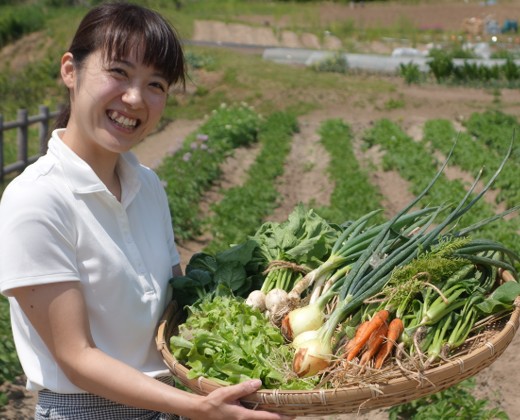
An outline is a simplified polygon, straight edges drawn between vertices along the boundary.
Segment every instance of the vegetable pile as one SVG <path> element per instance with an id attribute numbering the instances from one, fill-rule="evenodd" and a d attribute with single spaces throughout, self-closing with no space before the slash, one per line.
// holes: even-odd
<path id="1" fill-rule="evenodd" d="M 476 237 L 478 229 L 520 209 L 518 205 L 502 213 L 465 226 L 463 218 L 491 187 L 506 163 L 512 150 L 512 143 L 499 167 L 480 192 L 476 192 L 480 174 L 459 202 L 420 206 L 444 170 L 456 145 L 427 187 L 391 219 L 380 222 L 380 209 L 338 225 L 327 222 L 313 211 L 298 205 L 285 223 L 265 222 L 248 240 L 214 256 L 202 253 L 193 256 L 183 277 L 172 278 L 171 285 L 188 313 L 186 323 L 179 325 L 179 335 L 171 338 L 171 350 L 176 358 L 191 369 L 189 375 L 213 378 L 220 383 L 235 383 L 252 377 L 262 379 L 265 388 L 286 389 L 332 388 L 348 384 L 378 382 L 403 374 L 419 376 L 425 371 L 479 344 L 488 324 L 509 315 L 520 292 L 517 268 L 520 262 L 520 256 L 499 242 Z"/>
<path id="2" fill-rule="evenodd" d="M 201 376 L 209 376 L 221 384 L 238 383 L 251 378 L 260 378 L 266 387 L 277 388 L 283 386 L 287 389 L 299 389 L 312 388 L 312 381 L 304 381 L 286 371 L 287 362 L 291 356 L 288 347 L 283 345 L 284 340 L 279 330 L 271 324 L 260 312 L 229 296 L 220 296 L 211 298 L 207 297 L 193 308 L 188 321 L 180 326 L 179 335 L 171 337 L 171 346 L 175 349 L 174 356 L 179 360 L 190 360 L 190 378 Z M 272 351 L 273 346 L 279 348 L 277 352 Z"/>

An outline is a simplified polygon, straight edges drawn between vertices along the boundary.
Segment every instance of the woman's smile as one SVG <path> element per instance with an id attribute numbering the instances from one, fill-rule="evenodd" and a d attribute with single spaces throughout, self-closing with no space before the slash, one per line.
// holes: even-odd
<path id="1" fill-rule="evenodd" d="M 91 54 L 80 69 L 75 68 L 71 57 L 71 65 L 64 64 L 65 70 L 71 71 L 68 87 L 72 90 L 71 115 L 64 140 L 76 153 L 89 162 L 97 161 L 100 155 L 112 156 L 129 150 L 147 136 L 155 127 L 159 121 L 166 103 L 168 84 L 156 69 L 143 63 L 143 57 L 137 54 L 119 59 L 109 58 L 98 51 Z"/>
<path id="2" fill-rule="evenodd" d="M 107 111 L 107 115 L 112 122 L 120 128 L 124 129 L 128 131 L 132 131 L 140 125 L 140 120 L 126 116 L 118 111 L 112 110 Z"/>

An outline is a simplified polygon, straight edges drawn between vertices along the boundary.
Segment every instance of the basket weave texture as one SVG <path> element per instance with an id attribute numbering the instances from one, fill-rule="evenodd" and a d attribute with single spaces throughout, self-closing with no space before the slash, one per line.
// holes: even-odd
<path id="1" fill-rule="evenodd" d="M 444 390 L 476 374 L 493 363 L 504 351 L 513 339 L 519 325 L 520 307 L 516 306 L 514 311 L 506 317 L 499 319 L 488 327 L 489 330 L 485 340 L 464 354 L 456 355 L 448 361 L 443 363 L 424 372 L 420 381 L 403 375 L 381 383 L 350 386 L 333 389 L 319 389 L 308 391 L 274 390 L 260 390 L 241 400 L 242 404 L 251 408 L 271 411 L 292 416 L 300 416 L 311 415 L 315 416 L 345 413 L 364 413 L 375 409 L 389 407 L 409 402 L 427 395 Z M 157 329 L 156 341 L 157 347 L 170 371 L 182 384 L 197 394 L 205 395 L 222 386 L 207 378 L 188 379 L 189 369 L 181 364 L 171 353 L 169 346 L 170 337 L 176 333 L 176 327 L 182 322 L 184 314 L 173 301 L 165 311 Z"/>

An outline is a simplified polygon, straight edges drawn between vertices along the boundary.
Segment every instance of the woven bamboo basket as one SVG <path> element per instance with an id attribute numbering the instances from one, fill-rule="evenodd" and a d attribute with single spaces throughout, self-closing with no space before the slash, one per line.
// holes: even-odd
<path id="1" fill-rule="evenodd" d="M 260 390 L 241 400 L 244 406 L 251 408 L 271 411 L 292 416 L 314 416 L 347 413 L 362 413 L 381 408 L 385 408 L 401 404 L 444 390 L 476 374 L 493 363 L 504 351 L 513 339 L 519 324 L 520 306 L 516 305 L 514 310 L 506 316 L 502 316 L 486 326 L 485 339 L 458 354 L 453 355 L 449 360 L 424 372 L 420 381 L 403 374 L 382 382 L 343 387 L 334 389 L 319 389 L 308 391 L 270 390 Z M 173 301 L 165 311 L 157 329 L 156 342 L 158 350 L 162 355 L 164 361 L 174 376 L 184 385 L 197 394 L 205 395 L 222 386 L 210 379 L 201 377 L 192 380 L 187 377 L 189 370 L 175 359 L 169 348 L 170 337 L 175 334 L 177 326 L 182 322 L 184 314 Z"/>

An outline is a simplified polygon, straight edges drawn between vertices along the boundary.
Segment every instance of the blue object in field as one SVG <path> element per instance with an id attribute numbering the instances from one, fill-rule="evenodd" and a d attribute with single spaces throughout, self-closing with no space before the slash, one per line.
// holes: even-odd
<path id="1" fill-rule="evenodd" d="M 516 20 L 507 19 L 504 23 L 501 31 L 502 33 L 506 33 L 511 32 L 518 33 L 518 21 Z"/>
<path id="2" fill-rule="evenodd" d="M 498 35 L 500 32 L 500 27 L 497 21 L 495 20 L 487 20 L 485 24 L 486 29 L 486 33 L 490 35 Z"/>

